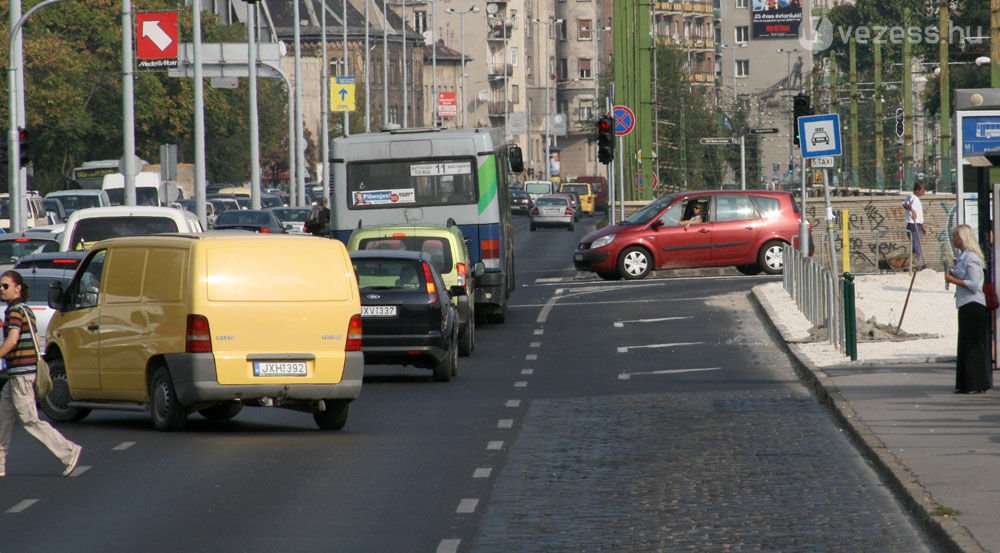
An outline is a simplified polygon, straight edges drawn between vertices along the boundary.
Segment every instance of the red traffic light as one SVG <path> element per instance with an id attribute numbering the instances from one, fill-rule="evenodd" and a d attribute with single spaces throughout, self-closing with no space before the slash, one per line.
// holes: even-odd
<path id="1" fill-rule="evenodd" d="M 598 119 L 597 125 L 600 132 L 608 132 L 612 130 L 612 124 L 610 118 L 602 117 Z"/>

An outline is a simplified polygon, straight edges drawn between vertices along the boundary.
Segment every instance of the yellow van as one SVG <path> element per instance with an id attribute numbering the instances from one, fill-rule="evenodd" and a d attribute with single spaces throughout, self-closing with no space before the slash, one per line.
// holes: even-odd
<path id="1" fill-rule="evenodd" d="M 569 182 L 561 184 L 559 191 L 561 193 L 576 193 L 580 199 L 581 211 L 588 216 L 593 214 L 595 209 L 595 202 L 596 196 L 590 183 L 582 182 Z"/>
<path id="2" fill-rule="evenodd" d="M 40 404 L 46 415 L 59 422 L 84 419 L 92 409 L 149 410 L 157 430 L 182 429 L 189 413 L 198 412 L 210 420 L 230 420 L 245 406 L 273 406 L 311 413 L 320 429 L 340 430 L 346 423 L 350 402 L 360 395 L 364 368 L 361 341 L 360 295 L 347 249 L 337 241 L 302 236 L 217 233 L 119 237 L 96 243 L 64 291 L 60 286 L 49 290 L 49 306 L 58 311 L 49 322 L 46 354 L 54 382 L 54 390 Z"/>

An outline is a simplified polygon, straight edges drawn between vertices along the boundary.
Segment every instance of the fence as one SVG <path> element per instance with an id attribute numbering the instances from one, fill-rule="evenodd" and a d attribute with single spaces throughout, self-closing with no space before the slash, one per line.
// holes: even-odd
<path id="1" fill-rule="evenodd" d="M 783 252 L 784 267 L 783 272 L 783 287 L 794 299 L 798 308 L 807 318 L 814 327 L 824 327 L 827 331 L 827 339 L 841 351 L 846 351 L 846 334 L 844 326 L 843 296 L 840 285 L 840 279 L 834 276 L 831 271 L 808 256 L 804 256 L 797 250 L 786 243 Z"/>

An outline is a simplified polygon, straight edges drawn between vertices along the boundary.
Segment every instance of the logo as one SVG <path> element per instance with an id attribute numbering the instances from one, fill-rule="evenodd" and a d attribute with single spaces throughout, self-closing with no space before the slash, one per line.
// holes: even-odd
<path id="1" fill-rule="evenodd" d="M 834 37 L 834 32 L 833 25 L 827 17 L 810 17 L 809 25 L 800 25 L 798 38 L 800 46 L 806 51 L 815 53 L 824 51 L 832 45 Z"/>

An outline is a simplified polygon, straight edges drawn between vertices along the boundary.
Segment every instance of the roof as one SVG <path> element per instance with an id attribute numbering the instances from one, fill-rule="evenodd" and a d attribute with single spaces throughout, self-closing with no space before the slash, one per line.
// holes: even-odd
<path id="1" fill-rule="evenodd" d="M 429 254 L 423 252 L 388 250 L 363 250 L 359 251 L 351 251 L 349 256 L 353 259 L 385 259 L 423 261 L 430 262 Z"/>
<path id="2" fill-rule="evenodd" d="M 294 35 L 293 16 L 293 3 L 286 0 L 260 0 L 264 11 L 264 22 L 272 25 L 279 38 L 288 39 Z M 397 11 L 401 8 L 397 6 L 388 6 L 388 17 L 382 18 L 382 2 L 369 0 L 369 22 L 371 35 L 381 37 L 387 22 L 389 36 L 402 35 L 402 19 Z M 300 36 L 306 40 L 314 40 L 321 37 L 323 0 L 299 0 Z M 357 37 L 364 35 L 365 23 L 364 11 L 365 5 L 364 0 L 347 0 L 347 31 L 349 36 Z M 343 35 L 343 2 L 326 0 L 326 23 L 328 40 L 334 35 Z M 422 36 L 414 30 L 412 26 L 407 26 L 408 40 L 423 41 Z"/>

